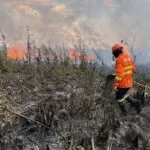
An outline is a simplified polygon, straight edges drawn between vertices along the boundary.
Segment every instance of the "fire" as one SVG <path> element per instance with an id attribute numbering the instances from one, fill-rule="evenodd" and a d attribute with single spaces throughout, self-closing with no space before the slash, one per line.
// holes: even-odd
<path id="1" fill-rule="evenodd" d="M 25 48 L 23 46 L 19 45 L 12 45 L 14 46 L 10 46 L 8 49 L 7 55 L 8 59 L 17 60 L 21 60 L 25 58 L 26 57 Z"/>
<path id="2" fill-rule="evenodd" d="M 8 47 L 7 58 L 11 60 L 23 60 L 27 58 L 27 57 L 25 48 L 26 47 L 21 44 L 15 44 L 17 45 L 13 45 Z M 94 56 L 90 54 L 82 54 L 81 52 L 73 50 L 72 48 L 69 52 L 69 56 L 70 60 L 74 61 L 75 60 L 83 61 L 82 60 L 90 61 L 94 59 Z M 38 55 L 40 54 L 32 54 L 30 55 L 31 59 L 34 59 L 40 57 L 41 58 L 48 58 L 52 57 L 48 55 L 46 56 L 41 53 L 40 56 Z M 62 60 L 63 59 L 64 59 L 62 54 L 60 54 L 59 53 L 58 58 Z"/>
<path id="3" fill-rule="evenodd" d="M 76 52 L 75 50 L 71 49 L 69 52 L 69 57 L 72 61 L 76 59 L 79 60 L 83 59 L 82 60 L 90 61 L 94 59 L 94 56 L 89 54 L 83 54 L 80 52 Z"/>

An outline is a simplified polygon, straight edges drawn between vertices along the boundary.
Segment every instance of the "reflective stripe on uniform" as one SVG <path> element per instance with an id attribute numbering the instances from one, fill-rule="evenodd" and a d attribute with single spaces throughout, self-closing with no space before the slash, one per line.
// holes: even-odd
<path id="1" fill-rule="evenodd" d="M 124 103 L 125 100 L 123 99 L 125 98 L 118 100 L 118 103 Z"/>
<path id="2" fill-rule="evenodd" d="M 125 75 L 130 74 L 132 74 L 132 70 L 130 69 L 133 69 L 133 66 L 129 66 L 131 65 L 128 66 L 123 69 L 125 70 L 124 73 Z"/>
<path id="3" fill-rule="evenodd" d="M 132 74 L 132 70 L 129 70 L 124 72 L 125 75 L 130 74 Z"/>
<path id="4" fill-rule="evenodd" d="M 130 70 L 134 67 L 130 66 L 128 66 L 123 69 L 125 70 L 123 74 L 125 75 L 132 74 L 132 70 Z M 123 80 L 122 79 L 122 78 L 118 76 L 117 75 L 115 79 L 119 81 Z"/>
<path id="5" fill-rule="evenodd" d="M 124 102 L 130 95 L 131 94 L 126 94 L 122 99 L 118 100 L 118 103 L 124 103 Z"/>
<path id="6" fill-rule="evenodd" d="M 132 66 L 128 66 L 123 69 L 125 70 L 132 69 L 134 67 Z"/>
<path id="7" fill-rule="evenodd" d="M 122 78 L 118 76 L 117 75 L 115 79 L 120 81 L 121 79 L 122 81 Z"/>

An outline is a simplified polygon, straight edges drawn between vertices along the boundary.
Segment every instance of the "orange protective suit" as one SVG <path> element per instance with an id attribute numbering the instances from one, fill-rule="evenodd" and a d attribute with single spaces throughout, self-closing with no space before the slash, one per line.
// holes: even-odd
<path id="1" fill-rule="evenodd" d="M 123 53 L 119 55 L 116 59 L 115 69 L 116 71 L 116 76 L 114 84 L 115 87 L 124 88 L 129 88 L 133 86 L 133 72 L 137 71 L 136 70 L 136 68 L 133 60 L 131 56 L 127 54 Z"/>

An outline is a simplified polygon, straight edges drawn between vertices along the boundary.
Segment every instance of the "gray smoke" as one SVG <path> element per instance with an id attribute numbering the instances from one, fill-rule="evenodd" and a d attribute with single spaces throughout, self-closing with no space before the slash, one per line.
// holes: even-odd
<path id="1" fill-rule="evenodd" d="M 16 0 L 1 0 L 0 11 L 0 28 L 5 34 L 7 38 L 8 42 L 12 43 L 21 40 L 26 40 L 26 26 L 30 26 L 30 28 L 36 43 L 40 45 L 41 43 L 62 45 L 63 44 L 70 46 L 74 45 L 79 38 L 83 41 L 90 47 L 93 47 L 97 49 L 111 49 L 111 47 L 114 42 L 118 42 L 123 39 L 129 43 L 130 48 L 133 43 L 133 40 L 136 35 L 134 48 L 139 49 L 146 49 L 150 46 L 149 41 L 149 30 L 150 23 L 149 19 L 150 9 L 150 0 L 84 0 L 30 0 L 14 1 Z"/>

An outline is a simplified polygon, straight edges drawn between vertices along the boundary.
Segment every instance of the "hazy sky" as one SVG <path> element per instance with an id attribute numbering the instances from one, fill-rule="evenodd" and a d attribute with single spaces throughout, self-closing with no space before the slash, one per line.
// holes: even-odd
<path id="1" fill-rule="evenodd" d="M 135 48 L 139 49 L 143 49 L 149 52 L 150 42 L 150 4 L 150 0 L 0 0 L 0 30 L 4 32 L 6 36 L 9 43 L 12 43 L 21 40 L 25 40 L 27 36 L 26 30 L 26 26 L 30 26 L 31 31 L 33 35 L 31 39 L 34 39 L 37 44 L 42 43 L 56 44 L 60 45 L 64 44 L 68 46 L 72 46 L 79 38 L 83 40 L 86 46 L 102 49 L 110 49 L 113 43 L 119 41 L 123 39 L 130 43 L 133 43 L 133 38 L 136 34 Z"/>

